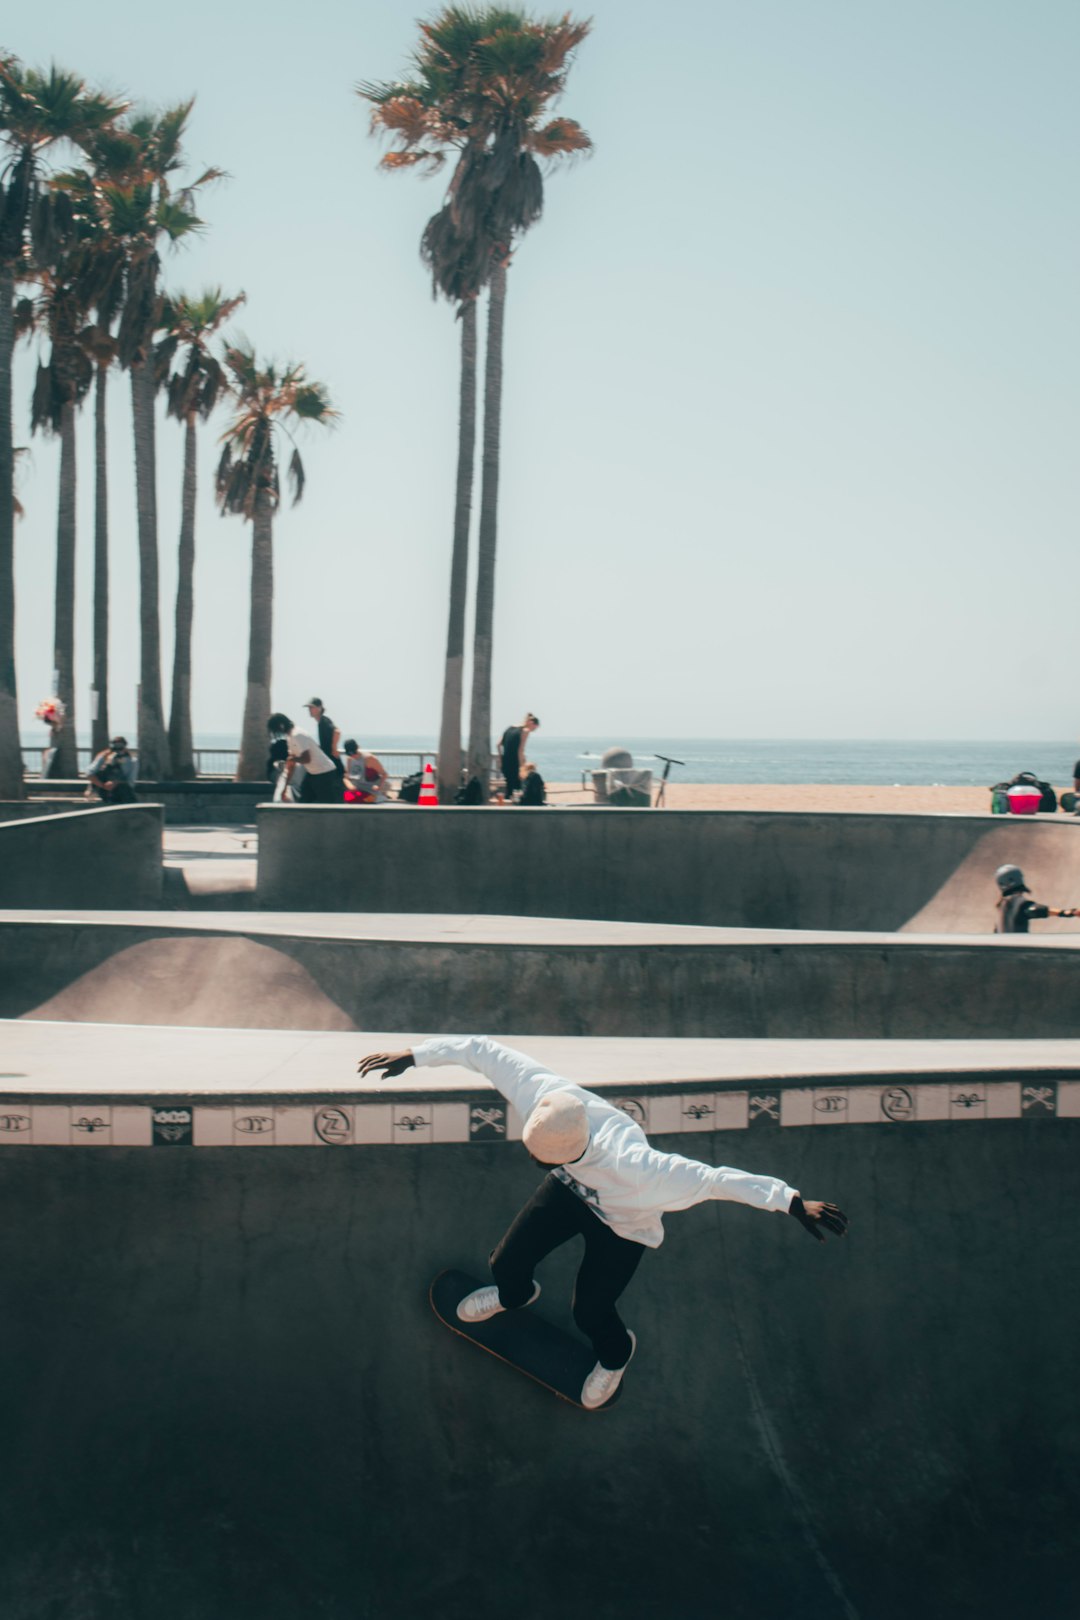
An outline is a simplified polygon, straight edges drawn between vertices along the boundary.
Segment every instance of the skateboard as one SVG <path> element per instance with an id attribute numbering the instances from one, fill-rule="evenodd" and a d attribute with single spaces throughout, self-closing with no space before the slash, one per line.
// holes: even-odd
<path id="1" fill-rule="evenodd" d="M 585 1408 L 579 1400 L 584 1383 L 596 1362 L 591 1348 L 537 1315 L 534 1307 L 500 1313 L 486 1321 L 472 1326 L 460 1320 L 455 1311 L 461 1299 L 483 1285 L 479 1280 L 455 1269 L 441 1272 L 430 1285 L 429 1296 L 434 1313 L 446 1327 L 538 1383 L 563 1400 L 590 1414 L 611 1409 L 621 1395 L 625 1379 L 602 1407 Z"/>

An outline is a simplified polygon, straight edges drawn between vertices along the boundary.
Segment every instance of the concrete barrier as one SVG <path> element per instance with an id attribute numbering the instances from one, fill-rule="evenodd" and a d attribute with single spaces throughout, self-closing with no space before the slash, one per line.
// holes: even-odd
<path id="1" fill-rule="evenodd" d="M 139 909 L 159 906 L 162 893 L 162 809 L 153 803 L 128 806 L 87 808 L 73 813 L 21 819 L 0 824 L 0 906 L 44 908 L 59 906 L 99 909 Z"/>
<path id="2" fill-rule="evenodd" d="M 267 782 L 247 783 L 202 778 L 188 782 L 136 782 L 138 800 L 163 805 L 166 825 L 249 825 L 255 821 L 255 806 L 270 797 L 271 789 Z M 58 799 L 66 798 L 70 809 L 76 808 L 82 800 L 86 785 L 84 778 L 27 783 L 28 803 L 32 805 L 40 801 L 50 805 Z M 0 805 L 0 821 L 6 818 Z"/>
<path id="3" fill-rule="evenodd" d="M 319 1030 L 418 1027 L 465 1033 L 481 1027 L 495 1034 L 652 1037 L 947 1039 L 1080 1037 L 1080 941 L 964 940 L 780 933 L 770 938 L 733 931 L 713 941 L 681 944 L 644 937 L 603 944 L 582 924 L 565 924 L 561 941 L 520 924 L 512 940 L 438 937 L 369 937 L 290 932 L 284 918 L 273 928 L 253 917 L 216 929 L 162 923 L 31 919 L 0 922 L 0 1016 L 104 1022 Z"/>
<path id="4" fill-rule="evenodd" d="M 471 913 L 753 927 L 892 931 L 923 911 L 972 853 L 980 850 L 981 885 L 951 912 L 950 931 L 992 932 L 994 917 L 993 869 L 1007 859 L 1023 864 L 1040 847 L 1049 867 L 1070 868 L 1080 883 L 1080 825 L 1070 820 L 828 813 L 445 808 L 437 811 L 262 805 L 257 811 L 259 835 L 258 905 L 260 909 Z"/>

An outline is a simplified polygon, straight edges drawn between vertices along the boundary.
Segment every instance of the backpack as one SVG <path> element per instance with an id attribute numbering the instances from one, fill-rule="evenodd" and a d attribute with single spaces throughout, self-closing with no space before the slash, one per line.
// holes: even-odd
<path id="1" fill-rule="evenodd" d="M 414 804 L 418 803 L 423 780 L 423 772 L 417 772 L 404 777 L 401 782 L 398 794 L 398 800 Z"/>
<path id="2" fill-rule="evenodd" d="M 455 795 L 454 802 L 461 805 L 479 805 L 483 803 L 483 796 L 482 785 L 478 777 L 473 776 L 466 785 L 459 789 Z"/>

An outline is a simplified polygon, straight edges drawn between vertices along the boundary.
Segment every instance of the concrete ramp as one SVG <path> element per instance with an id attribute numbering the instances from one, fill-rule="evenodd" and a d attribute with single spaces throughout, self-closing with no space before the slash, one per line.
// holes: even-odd
<path id="1" fill-rule="evenodd" d="M 555 918 L 713 927 L 893 932 L 917 918 L 979 846 L 985 850 L 986 905 L 970 932 L 992 931 L 993 872 L 1003 857 L 1027 868 L 1029 846 L 1067 870 L 1080 855 L 1080 822 L 1065 815 L 1034 818 L 829 812 L 650 811 L 644 810 L 442 808 L 435 814 L 413 815 L 407 808 L 361 815 L 337 806 L 260 806 L 257 905 L 261 911 L 383 912 L 401 916 L 428 913 Z"/>
<path id="2" fill-rule="evenodd" d="M 1080 827 L 1041 817 L 1021 825 L 1011 818 L 995 818 L 935 894 L 903 926 L 900 932 L 988 934 L 994 930 L 997 894 L 992 875 L 1002 864 L 1020 864 L 1035 899 L 1059 907 L 1080 906 Z M 1033 925 L 1036 934 L 1076 933 L 1080 928 L 1079 920 L 1050 918 Z"/>
<path id="3" fill-rule="evenodd" d="M 278 950 L 243 937 L 180 936 L 145 940 L 121 949 L 24 1014 L 29 1019 L 153 1025 L 167 1024 L 249 1028 L 296 1028 L 343 1031 L 356 1028 L 351 1018 L 319 986 L 307 969 Z"/>

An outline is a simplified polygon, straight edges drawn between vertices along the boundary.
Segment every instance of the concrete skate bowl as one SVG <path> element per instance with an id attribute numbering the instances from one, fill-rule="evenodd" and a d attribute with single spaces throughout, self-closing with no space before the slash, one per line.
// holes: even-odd
<path id="1" fill-rule="evenodd" d="M 446 809 L 425 816 L 389 811 L 358 813 L 347 807 L 259 807 L 258 904 L 261 910 L 485 914 L 736 927 L 889 932 L 902 929 L 990 934 L 994 923 L 994 870 L 1005 862 L 1018 863 L 1052 900 L 1080 902 L 1080 825 L 1073 818 L 684 811 Z"/>
<path id="2" fill-rule="evenodd" d="M 0 1378 L 6 1391 L 0 1578 L 5 1620 L 202 1620 L 213 1613 L 234 1620 L 414 1620 L 415 1616 L 654 1620 L 698 1614 L 736 1620 L 910 1620 L 914 1614 L 1002 1620 L 1075 1614 L 1080 1604 L 1080 1415 L 1072 1346 L 1079 1328 L 1077 1120 L 1021 1119 L 748 1130 L 657 1138 L 660 1146 L 780 1174 L 810 1195 L 836 1196 L 853 1218 L 845 1244 L 814 1245 L 789 1219 L 713 1203 L 668 1218 L 665 1246 L 645 1257 L 622 1308 L 640 1343 L 618 1408 L 587 1417 L 445 1332 L 426 1305 L 428 1280 L 447 1264 L 481 1273 L 488 1250 L 538 1178 L 518 1145 L 170 1149 L 0 1147 L 0 1260 L 6 1287 Z M 541 1311 L 568 1330 L 574 1252 L 543 1262 Z"/>
<path id="3" fill-rule="evenodd" d="M 320 919 L 238 917 L 199 928 L 174 923 L 15 917 L 0 918 L 0 1017 L 193 1026 L 327 1030 L 416 1028 L 461 1033 L 754 1038 L 1058 1038 L 1080 1036 L 1080 938 L 1036 941 L 665 928 L 509 919 L 352 919 L 332 933 Z"/>

